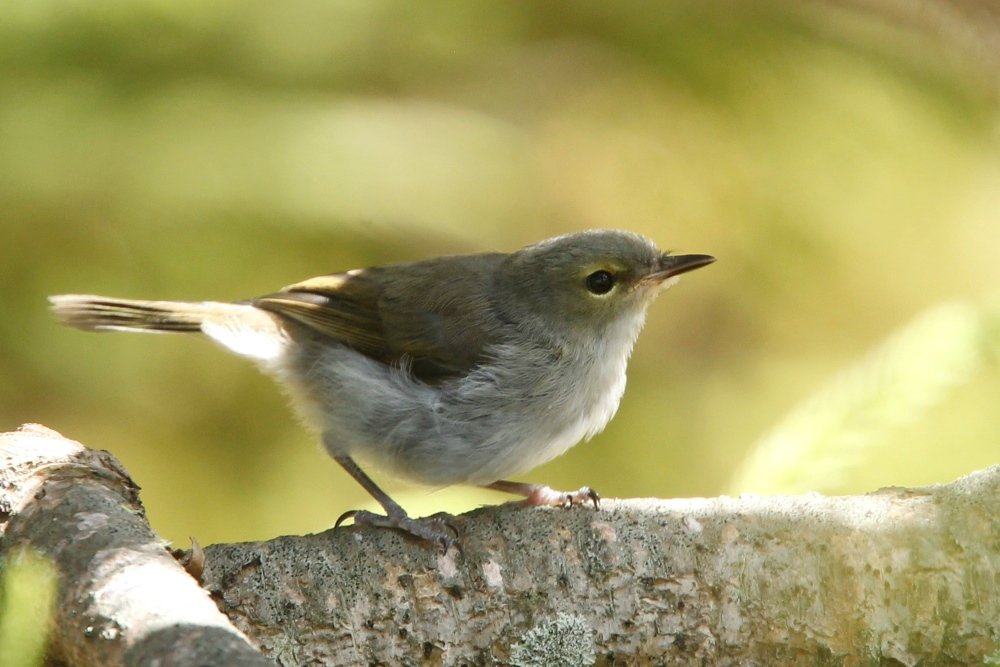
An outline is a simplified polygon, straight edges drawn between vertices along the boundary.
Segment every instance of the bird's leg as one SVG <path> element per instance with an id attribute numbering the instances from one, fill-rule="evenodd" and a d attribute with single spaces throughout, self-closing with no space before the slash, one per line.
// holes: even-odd
<path id="1" fill-rule="evenodd" d="M 409 517 L 403 508 L 384 492 L 349 456 L 340 455 L 332 457 L 385 509 L 386 515 L 380 515 L 364 510 L 351 510 L 341 515 L 335 523 L 335 528 L 348 518 L 353 518 L 354 525 L 393 528 L 423 540 L 439 544 L 446 550 L 456 542 L 456 531 L 451 525 L 441 519 L 416 520 Z"/>
<path id="2" fill-rule="evenodd" d="M 566 492 L 557 491 L 546 485 L 531 484 L 504 480 L 499 480 L 483 487 L 490 489 L 526 497 L 523 503 L 533 506 L 543 505 L 550 506 L 570 506 L 591 501 L 596 509 L 599 505 L 600 497 L 598 493 L 585 485 L 576 491 Z"/>

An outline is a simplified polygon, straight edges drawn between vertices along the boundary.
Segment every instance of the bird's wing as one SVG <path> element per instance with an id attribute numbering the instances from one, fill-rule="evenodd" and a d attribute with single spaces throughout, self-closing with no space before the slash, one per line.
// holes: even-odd
<path id="1" fill-rule="evenodd" d="M 344 344 L 369 357 L 387 364 L 405 364 L 415 377 L 432 385 L 465 373 L 482 360 L 485 346 L 495 341 L 497 324 L 491 308 L 486 276 L 495 255 L 479 255 L 480 263 L 469 257 L 457 257 L 407 265 L 402 272 L 399 267 L 366 269 L 317 277 L 289 286 L 279 292 L 252 300 L 253 305 L 299 322 L 314 333 Z"/>

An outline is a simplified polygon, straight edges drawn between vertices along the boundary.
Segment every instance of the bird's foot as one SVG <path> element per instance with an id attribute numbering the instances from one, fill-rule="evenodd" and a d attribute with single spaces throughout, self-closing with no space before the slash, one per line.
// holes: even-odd
<path id="1" fill-rule="evenodd" d="M 483 487 L 494 490 L 524 496 L 524 504 L 532 506 L 548 506 L 569 507 L 591 501 L 595 508 L 599 507 L 600 498 L 599 494 L 588 486 L 584 486 L 575 491 L 567 492 L 557 491 L 546 485 L 533 484 L 506 480 L 499 480 Z"/>
<path id="2" fill-rule="evenodd" d="M 405 514 L 391 515 L 382 515 L 364 510 L 351 510 L 341 515 L 335 523 L 335 528 L 348 519 L 353 519 L 354 525 L 396 529 L 412 537 L 439 545 L 446 551 L 451 547 L 458 545 L 458 530 L 452 523 L 441 517 L 432 517 L 421 519 L 414 519 Z"/>
<path id="3" fill-rule="evenodd" d="M 600 495 L 588 486 L 584 486 L 577 490 L 567 492 L 559 491 L 545 485 L 536 485 L 525 498 L 525 503 L 534 506 L 547 506 L 570 507 L 592 501 L 594 508 L 599 508 Z"/>

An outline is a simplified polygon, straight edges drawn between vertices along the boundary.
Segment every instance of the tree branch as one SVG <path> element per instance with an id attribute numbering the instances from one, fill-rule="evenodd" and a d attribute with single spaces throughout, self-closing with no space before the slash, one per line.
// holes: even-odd
<path id="1" fill-rule="evenodd" d="M 270 652 L 293 657 L 293 661 L 341 665 L 435 657 L 450 665 L 509 659 L 513 645 L 523 645 L 530 630 L 550 628 L 560 614 L 588 630 L 584 637 L 607 664 L 719 664 L 814 665 L 827 658 L 856 664 L 880 664 L 887 658 L 904 665 L 979 665 L 996 647 L 993 635 L 1000 612 L 1000 467 L 945 486 L 923 489 L 890 489 L 859 497 L 827 498 L 823 496 L 611 501 L 598 510 L 527 510 L 509 506 L 486 508 L 457 518 L 464 552 L 436 553 L 388 532 L 354 529 L 254 544 L 222 545 L 209 549 L 208 585 L 218 591 L 231 618 Z"/>
<path id="2" fill-rule="evenodd" d="M 520 664 L 678 664 L 735 665 L 739 664 L 978 665 L 997 651 L 997 620 L 1000 616 L 1000 474 L 999 465 L 947 485 L 918 489 L 887 489 L 855 498 L 818 496 L 606 501 L 600 510 L 488 507 L 454 518 L 463 549 L 444 553 L 383 529 L 342 528 L 317 535 L 208 547 L 205 584 L 229 619 L 280 664 Z M 0 545 L 2 555 L 18 544 L 29 544 L 55 559 L 63 578 L 53 655 L 72 664 L 124 664 L 147 639 L 199 627 L 244 652 L 250 648 L 221 618 L 146 527 L 129 478 L 108 453 L 88 451 L 48 430 L 32 428 L 0 436 L 0 506 L 9 513 Z M 235 664 L 221 656 L 209 664 Z"/>
<path id="3" fill-rule="evenodd" d="M 20 548 L 30 547 L 53 561 L 61 578 L 49 657 L 69 665 L 270 665 L 219 612 L 209 597 L 174 559 L 147 524 L 137 493 L 138 489 L 115 458 L 106 452 L 90 450 L 39 425 L 26 425 L 16 432 L 0 434 L 0 557 L 5 561 Z"/>

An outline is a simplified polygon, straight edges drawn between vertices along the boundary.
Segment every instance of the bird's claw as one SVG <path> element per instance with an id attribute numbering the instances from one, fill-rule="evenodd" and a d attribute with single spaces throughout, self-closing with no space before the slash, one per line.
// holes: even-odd
<path id="1" fill-rule="evenodd" d="M 562 506 L 571 507 L 577 504 L 582 504 L 588 501 L 592 502 L 595 509 L 599 508 L 600 502 L 600 495 L 588 486 L 584 486 L 577 490 L 570 492 L 565 492 L 563 495 L 564 501 Z"/>
<path id="2" fill-rule="evenodd" d="M 346 519 L 353 519 L 355 525 L 395 529 L 415 538 L 440 545 L 446 551 L 453 546 L 458 546 L 459 531 L 453 523 L 441 517 L 433 517 L 422 519 L 414 519 L 404 514 L 397 516 L 376 514 L 365 510 L 350 510 L 341 515 L 335 523 L 334 528 L 339 527 Z"/>
<path id="3" fill-rule="evenodd" d="M 536 486 L 526 498 L 525 502 L 530 505 L 544 505 L 562 507 L 571 507 L 578 504 L 583 504 L 589 501 L 593 503 L 595 510 L 600 504 L 600 494 L 586 485 L 575 491 L 565 492 L 557 491 L 547 486 Z"/>
<path id="4" fill-rule="evenodd" d="M 583 486 L 573 494 L 575 496 L 575 500 L 582 503 L 588 500 L 592 502 L 595 509 L 599 509 L 601 497 L 598 492 L 588 486 Z"/>

